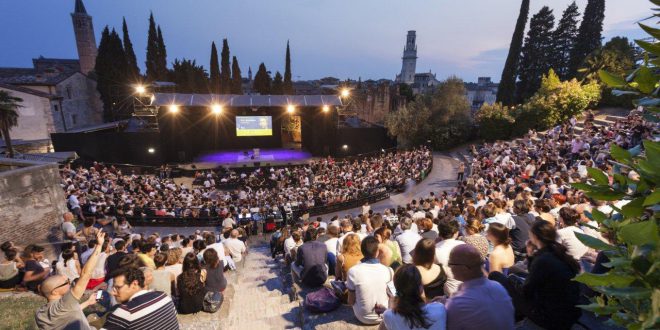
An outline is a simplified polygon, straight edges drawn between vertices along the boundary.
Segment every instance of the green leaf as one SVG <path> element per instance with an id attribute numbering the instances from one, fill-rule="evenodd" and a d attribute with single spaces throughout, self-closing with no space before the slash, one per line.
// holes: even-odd
<path id="1" fill-rule="evenodd" d="M 602 264 L 604 265 L 604 266 L 609 268 L 620 267 L 626 268 L 631 266 L 632 262 L 631 260 L 627 258 L 617 257 L 609 257 L 610 261 Z"/>
<path id="2" fill-rule="evenodd" d="M 660 203 L 660 191 L 656 190 L 651 194 L 652 195 L 647 196 L 643 204 L 643 206 L 647 206 L 654 205 Z"/>
<path id="3" fill-rule="evenodd" d="M 593 190 L 598 187 L 594 187 L 594 186 L 584 183 L 571 183 L 571 186 L 576 189 L 582 190 L 588 192 Z"/>
<path id="4" fill-rule="evenodd" d="M 575 277 L 575 281 L 586 284 L 592 287 L 595 286 L 621 288 L 629 286 L 636 278 L 631 275 L 615 274 L 611 271 L 604 274 L 595 274 L 586 272 L 582 273 Z"/>
<path id="5" fill-rule="evenodd" d="M 643 202 L 644 204 L 645 197 L 640 197 L 633 200 L 622 207 L 622 214 L 627 218 L 634 218 L 638 217 L 642 215 L 644 211 Z"/>
<path id="6" fill-rule="evenodd" d="M 588 196 L 594 199 L 604 201 L 612 201 L 619 200 L 625 196 L 625 193 L 621 192 L 611 191 L 607 191 L 603 192 L 599 191 L 593 191 L 591 192 L 586 192 L 587 196 Z"/>
<path id="7" fill-rule="evenodd" d="M 660 105 L 660 99 L 652 97 L 645 97 L 634 101 L 638 107 L 639 106 L 648 107 L 652 107 Z"/>
<path id="8" fill-rule="evenodd" d="M 616 160 L 627 165 L 628 164 L 632 161 L 632 157 L 630 153 L 626 150 L 620 147 L 613 143 L 610 148 L 610 152 L 612 157 Z"/>
<path id="9" fill-rule="evenodd" d="M 609 181 L 608 177 L 605 173 L 600 170 L 596 168 L 591 167 L 586 169 L 590 177 L 594 179 L 597 184 L 602 185 L 609 185 Z"/>
<path id="10" fill-rule="evenodd" d="M 644 140 L 643 143 L 647 158 L 648 159 L 652 161 L 660 161 L 660 143 L 649 140 Z"/>
<path id="11" fill-rule="evenodd" d="M 591 248 L 598 250 L 612 250 L 616 249 L 615 247 L 606 243 L 599 239 L 592 236 L 577 232 L 575 232 L 575 236 L 585 245 Z"/>
<path id="12" fill-rule="evenodd" d="M 626 177 L 620 174 L 614 174 L 614 176 L 615 182 L 619 183 L 619 185 L 623 188 L 627 187 L 627 181 Z"/>
<path id="13" fill-rule="evenodd" d="M 620 229 L 619 234 L 620 239 L 624 242 L 631 245 L 643 245 L 647 243 L 656 244 L 660 238 L 658 234 L 658 227 L 655 220 L 650 220 L 629 224 L 624 226 Z"/>
<path id="14" fill-rule="evenodd" d="M 648 52 L 655 55 L 659 55 L 660 53 L 660 45 L 656 44 L 657 43 L 652 43 L 641 40 L 635 40 L 635 43 Z"/>
<path id="15" fill-rule="evenodd" d="M 620 308 L 621 307 L 611 306 L 600 306 L 600 305 L 596 303 L 591 303 L 593 304 L 585 305 L 577 305 L 577 307 L 589 311 L 598 315 L 608 315 L 617 312 Z"/>
<path id="16" fill-rule="evenodd" d="M 615 89 L 611 91 L 612 95 L 616 96 L 631 95 L 639 95 L 639 93 L 634 91 L 628 91 Z"/>
<path id="17" fill-rule="evenodd" d="M 602 81 L 607 85 L 612 88 L 628 86 L 624 78 L 613 74 L 608 72 L 604 70 L 599 70 L 598 73 L 601 80 Z"/>
<path id="18" fill-rule="evenodd" d="M 649 288 L 634 287 L 618 288 L 606 288 L 597 288 L 596 290 L 603 293 L 607 295 L 613 296 L 618 298 L 636 300 L 649 299 L 651 296 L 652 290 Z"/>
<path id="19" fill-rule="evenodd" d="M 658 29 L 652 28 L 644 24 L 639 23 L 639 26 L 646 32 L 655 38 L 660 40 L 660 30 Z"/>
<path id="20" fill-rule="evenodd" d="M 593 209 L 591 213 L 593 220 L 597 221 L 599 223 L 603 222 L 606 219 L 608 219 L 608 215 L 606 215 L 602 212 L 597 209 Z"/>
<path id="21" fill-rule="evenodd" d="M 638 85 L 637 87 L 642 93 L 647 94 L 651 94 L 654 90 L 656 88 L 656 84 L 658 80 L 654 73 L 647 67 L 641 66 L 639 71 L 634 80 Z M 660 45 L 659 48 L 660 51 Z"/>

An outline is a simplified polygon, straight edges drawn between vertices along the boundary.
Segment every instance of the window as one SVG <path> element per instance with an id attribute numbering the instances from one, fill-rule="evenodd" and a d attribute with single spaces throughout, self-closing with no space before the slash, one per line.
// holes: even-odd
<path id="1" fill-rule="evenodd" d="M 72 87 L 68 86 L 66 88 L 67 99 L 71 99 L 72 98 L 71 93 L 71 88 Z"/>
<path id="2" fill-rule="evenodd" d="M 59 107 L 56 103 L 56 105 L 54 105 L 54 111 L 57 112 L 59 111 Z"/>
<path id="3" fill-rule="evenodd" d="M 72 114 L 71 117 L 71 122 L 73 126 L 77 125 L 77 116 L 76 114 Z"/>

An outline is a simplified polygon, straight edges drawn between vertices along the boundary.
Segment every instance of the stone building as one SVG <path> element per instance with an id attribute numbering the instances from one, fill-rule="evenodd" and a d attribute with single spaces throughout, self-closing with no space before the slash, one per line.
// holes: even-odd
<path id="1" fill-rule="evenodd" d="M 32 68 L 22 68 L 0 67 L 0 89 L 25 100 L 19 110 L 18 126 L 11 129 L 10 134 L 12 139 L 20 140 L 17 142 L 44 144 L 46 148 L 38 151 L 49 152 L 50 134 L 97 125 L 103 122 L 103 108 L 93 75 L 88 75 L 94 68 L 96 56 L 96 47 L 91 17 L 87 13 L 81 0 L 76 0 L 74 12 L 72 16 L 77 46 L 80 59 L 57 59 L 41 57 L 34 59 Z"/>
<path id="2" fill-rule="evenodd" d="M 479 77 L 477 83 L 465 83 L 466 91 L 466 96 L 470 105 L 471 105 L 472 110 L 476 110 L 480 109 L 483 104 L 492 104 L 496 102 L 496 97 L 499 84 L 492 82 L 490 77 Z"/>
<path id="3" fill-rule="evenodd" d="M 407 35 L 406 44 L 403 52 L 401 73 L 396 76 L 395 83 L 403 83 L 411 86 L 414 94 L 423 94 L 432 91 L 439 83 L 435 75 L 430 71 L 427 73 L 416 73 L 417 46 L 416 45 L 416 31 L 410 30 Z"/>

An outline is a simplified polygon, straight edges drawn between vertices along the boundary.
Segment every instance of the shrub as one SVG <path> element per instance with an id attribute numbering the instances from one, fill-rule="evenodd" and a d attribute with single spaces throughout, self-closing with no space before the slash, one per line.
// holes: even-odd
<path id="1" fill-rule="evenodd" d="M 512 128 L 512 124 L 516 121 L 511 115 L 510 109 L 500 103 L 496 103 L 494 104 L 484 104 L 476 114 L 476 121 L 479 128 L 479 135 L 486 140 L 501 140 L 509 138 L 511 136 Z"/>

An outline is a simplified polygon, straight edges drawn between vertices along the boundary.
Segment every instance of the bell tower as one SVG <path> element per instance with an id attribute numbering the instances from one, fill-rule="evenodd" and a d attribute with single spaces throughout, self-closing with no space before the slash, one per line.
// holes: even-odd
<path id="1" fill-rule="evenodd" d="M 402 68 L 399 77 L 398 81 L 402 83 L 410 84 L 414 83 L 414 79 L 416 68 L 417 51 L 416 42 L 416 31 L 412 30 L 407 33 L 406 47 L 405 45 L 402 60 Z"/>
<path id="2" fill-rule="evenodd" d="M 97 47 L 92 20 L 92 17 L 88 15 L 82 0 L 75 0 L 75 11 L 71 14 L 72 18 L 76 42 L 79 58 L 81 72 L 86 74 L 94 69 L 97 53 Z"/>

